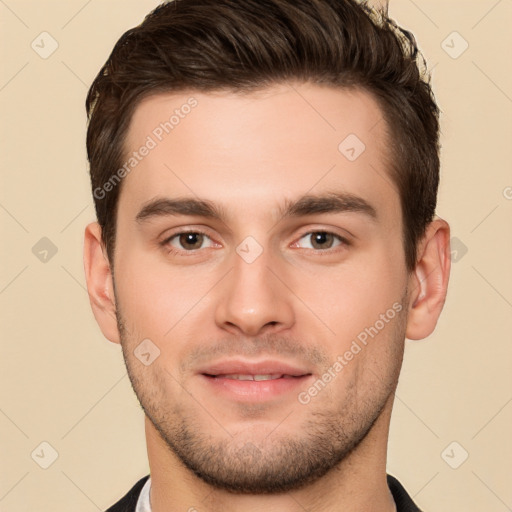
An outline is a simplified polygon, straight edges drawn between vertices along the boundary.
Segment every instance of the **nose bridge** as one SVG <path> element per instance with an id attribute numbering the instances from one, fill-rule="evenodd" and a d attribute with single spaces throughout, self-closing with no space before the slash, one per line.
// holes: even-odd
<path id="1" fill-rule="evenodd" d="M 278 259 L 248 236 L 237 248 L 232 257 L 233 268 L 224 281 L 222 292 L 217 305 L 216 316 L 216 321 L 219 326 L 230 329 L 236 328 L 248 335 L 255 335 L 264 330 L 270 330 L 274 331 L 290 327 L 294 320 L 291 294 L 275 275 L 279 275 L 281 266 Z"/>

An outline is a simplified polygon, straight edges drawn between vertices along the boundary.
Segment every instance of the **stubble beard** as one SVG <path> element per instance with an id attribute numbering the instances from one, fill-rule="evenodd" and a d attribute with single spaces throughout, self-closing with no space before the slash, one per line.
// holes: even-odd
<path id="1" fill-rule="evenodd" d="M 311 407 L 308 418 L 290 432 L 271 426 L 264 437 L 247 438 L 247 429 L 229 434 L 222 425 L 222 418 L 215 418 L 207 413 L 208 404 L 200 404 L 192 398 L 185 404 L 172 403 L 166 391 L 173 378 L 162 373 L 154 373 L 134 359 L 133 352 L 137 342 L 128 335 L 125 322 L 118 307 L 117 318 L 124 358 L 132 387 L 143 410 L 171 452 L 195 475 L 214 488 L 237 494 L 273 494 L 293 491 L 310 485 L 340 465 L 366 438 L 380 417 L 396 387 L 402 361 L 405 335 L 405 321 L 400 315 L 392 325 L 393 367 L 388 369 L 385 375 L 369 385 L 372 390 L 363 392 L 353 382 L 340 403 L 312 402 L 306 405 L 294 404 L 291 413 L 282 411 L 286 421 L 293 419 L 293 408 Z M 249 405 L 244 413 L 252 414 Z M 252 409 L 253 416 L 258 416 L 256 410 Z"/>

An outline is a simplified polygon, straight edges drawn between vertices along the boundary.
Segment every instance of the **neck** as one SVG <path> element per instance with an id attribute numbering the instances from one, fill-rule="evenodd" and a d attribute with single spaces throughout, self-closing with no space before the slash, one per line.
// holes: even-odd
<path id="1" fill-rule="evenodd" d="M 258 495 L 248 495 L 236 494 L 214 488 L 202 480 L 185 467 L 167 445 L 149 419 L 145 417 L 146 436 L 151 478 L 151 502 L 152 512 L 176 512 L 180 511 L 201 512 L 234 512 L 242 510 L 246 512 L 302 512 L 306 510 L 315 510 L 315 512 L 354 512 L 364 510 L 368 512 L 396 512 L 396 507 L 386 481 L 386 451 L 392 405 L 392 396 L 383 411 L 367 435 L 355 449 L 332 470 L 312 484 L 300 489 L 286 493 Z"/>

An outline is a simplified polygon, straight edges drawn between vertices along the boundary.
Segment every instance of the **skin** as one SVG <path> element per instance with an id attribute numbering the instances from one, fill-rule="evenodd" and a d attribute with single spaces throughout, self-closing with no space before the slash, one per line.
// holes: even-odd
<path id="1" fill-rule="evenodd" d="M 97 222 L 86 227 L 84 254 L 86 276 L 93 312 L 106 339 L 121 344 L 132 385 L 144 410 L 149 463 L 152 477 L 151 500 L 153 512 L 190 510 L 207 511 L 396 511 L 386 480 L 386 449 L 392 405 L 403 356 L 404 339 L 423 339 L 433 331 L 445 300 L 450 268 L 448 223 L 437 217 L 428 227 L 418 247 L 418 263 L 413 273 L 406 270 L 399 196 L 386 170 L 387 131 L 379 106 L 368 93 L 304 84 L 283 84 L 250 94 L 184 92 L 147 97 L 135 110 L 126 141 L 127 155 L 141 146 L 157 125 L 193 96 L 199 104 L 124 179 L 119 200 L 116 245 L 112 273 Z M 312 373 L 298 389 L 262 402 L 248 402 L 214 391 L 197 372 L 202 365 L 236 355 L 248 361 L 279 358 Z M 361 211 L 327 212 L 281 219 L 278 213 L 287 200 L 293 202 L 305 194 L 322 194 L 330 191 L 361 197 L 375 209 L 375 218 Z M 395 304 L 402 308 L 307 405 L 298 401 L 298 391 L 307 391 L 367 327 L 373 326 Z M 193 215 L 159 215 L 136 221 L 137 213 L 154 198 L 205 198 L 224 208 L 224 220 Z M 367 149 L 354 161 L 349 161 L 337 148 L 349 133 L 364 141 Z M 135 358 L 134 349 L 148 337 L 161 353 L 148 367 Z M 250 264 L 235 250 L 250 235 L 263 250 Z M 205 238 L 174 238 L 161 245 L 182 228 L 206 232 Z M 329 232 L 337 236 L 317 239 L 310 233 Z"/>

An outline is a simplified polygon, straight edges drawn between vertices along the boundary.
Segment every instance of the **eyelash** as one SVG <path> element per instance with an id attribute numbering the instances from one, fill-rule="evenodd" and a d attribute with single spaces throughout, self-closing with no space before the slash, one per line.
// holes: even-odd
<path id="1" fill-rule="evenodd" d="M 199 229 L 195 229 L 193 230 L 185 230 L 177 232 L 163 240 L 160 245 L 168 250 L 169 254 L 177 255 L 178 254 L 182 255 L 183 254 L 191 256 L 195 255 L 197 250 L 198 251 L 202 249 L 186 250 L 179 250 L 169 245 L 173 239 L 181 235 L 190 233 L 195 234 L 202 235 L 208 238 L 211 238 L 206 232 Z M 320 233 L 335 236 L 340 242 L 339 246 L 332 248 L 321 250 L 309 249 L 321 255 L 326 254 L 330 254 L 334 251 L 336 251 L 336 247 L 343 246 L 347 247 L 352 244 L 345 238 L 333 232 L 326 230 L 312 230 L 301 234 L 297 240 L 300 240 L 306 236 Z"/>

